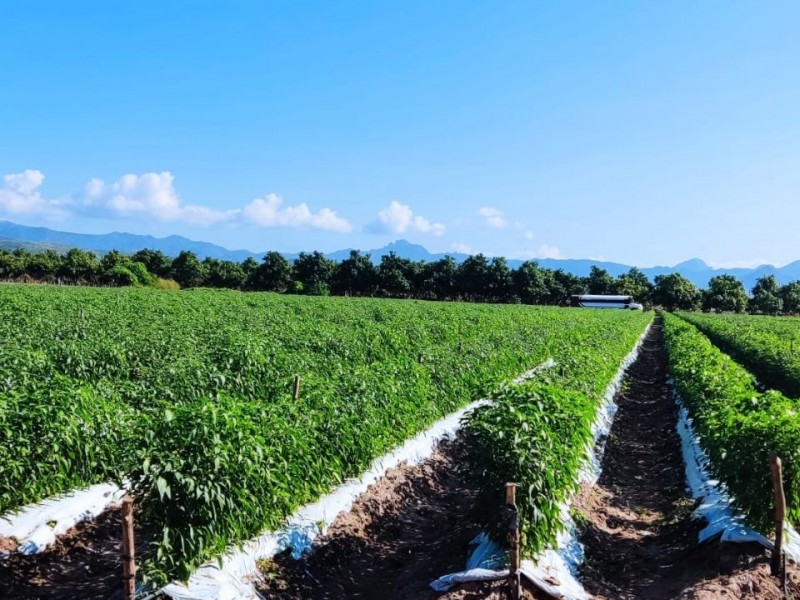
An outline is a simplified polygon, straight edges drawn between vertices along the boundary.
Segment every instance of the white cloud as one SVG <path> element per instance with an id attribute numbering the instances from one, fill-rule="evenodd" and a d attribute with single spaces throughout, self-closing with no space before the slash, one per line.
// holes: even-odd
<path id="1" fill-rule="evenodd" d="M 508 223 L 503 212 L 496 208 L 492 207 L 482 207 L 476 213 L 483 218 L 485 224 L 490 227 L 500 229 L 507 227 Z"/>
<path id="2" fill-rule="evenodd" d="M 474 254 L 474 250 L 468 245 L 463 243 L 455 243 L 451 244 L 451 248 L 457 253 L 470 254 Z"/>
<path id="3" fill-rule="evenodd" d="M 97 178 L 91 180 L 85 187 L 84 206 L 91 207 L 100 207 L 116 215 L 126 215 L 139 214 L 167 222 L 178 221 L 193 225 L 206 227 L 235 219 L 239 211 L 235 210 L 222 211 L 200 205 L 182 204 L 173 186 L 174 176 L 169 172 L 165 171 L 160 173 L 146 173 L 141 175 L 129 174 L 125 175 L 112 184 L 108 184 Z"/>
<path id="4" fill-rule="evenodd" d="M 167 222 L 179 222 L 193 226 L 208 227 L 219 224 L 248 222 L 265 227 L 308 228 L 347 233 L 353 229 L 350 223 L 327 207 L 313 213 L 305 203 L 294 206 L 282 207 L 283 200 L 274 194 L 254 200 L 243 208 L 220 210 L 203 205 L 183 203 L 174 186 L 174 176 L 168 171 L 157 173 L 127 174 L 108 184 L 98 178 L 93 178 L 86 184 L 82 193 L 57 199 L 45 199 L 39 191 L 45 177 L 40 170 L 27 170 L 21 173 L 5 175 L 0 190 L 0 213 L 12 216 L 25 215 L 50 218 L 64 218 L 75 215 L 91 215 L 106 218 L 137 216 Z"/>
<path id="5" fill-rule="evenodd" d="M 534 254 L 534 258 L 547 259 L 564 259 L 565 257 L 561 252 L 558 247 L 546 244 L 541 244 Z"/>
<path id="6" fill-rule="evenodd" d="M 68 197 L 59 199 L 47 199 L 43 197 L 39 189 L 44 182 L 45 176 L 41 171 L 29 169 L 20 173 L 8 174 L 3 177 L 3 185 L 0 189 L 0 212 L 12 216 L 39 216 L 49 218 L 62 218 L 68 215 L 67 207 L 72 202 Z"/>
<path id="7" fill-rule="evenodd" d="M 524 238 L 527 240 L 531 240 L 534 238 L 534 234 L 533 231 L 529 230 L 524 232 Z"/>
<path id="8" fill-rule="evenodd" d="M 589 256 L 589 259 L 595 261 L 601 262 L 605 262 L 606 258 L 602 255 L 595 255 L 593 256 Z"/>
<path id="9" fill-rule="evenodd" d="M 332 209 L 324 208 L 314 214 L 305 203 L 294 206 L 281 207 L 284 200 L 276 194 L 272 193 L 263 198 L 256 198 L 242 209 L 242 218 L 263 227 L 309 228 L 346 233 L 352 231 L 352 226 L 346 219 L 339 217 Z"/>
<path id="10" fill-rule="evenodd" d="M 388 207 L 378 212 L 376 220 L 366 226 L 367 231 L 373 233 L 382 233 L 401 234 L 409 232 L 429 233 L 438 236 L 444 235 L 446 228 L 444 224 L 434 223 L 423 217 L 414 214 L 410 207 L 393 200 Z"/>
<path id="11" fill-rule="evenodd" d="M 535 250 L 527 250 L 522 252 L 516 257 L 523 260 L 538 259 L 565 259 L 565 257 L 557 246 L 546 244 L 542 244 Z"/>

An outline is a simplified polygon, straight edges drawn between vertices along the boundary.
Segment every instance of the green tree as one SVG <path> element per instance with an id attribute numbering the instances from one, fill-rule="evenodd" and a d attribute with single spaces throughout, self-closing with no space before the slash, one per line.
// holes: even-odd
<path id="1" fill-rule="evenodd" d="M 655 278 L 652 298 L 654 304 L 662 306 L 669 311 L 678 310 L 695 310 L 700 306 L 702 297 L 701 293 L 693 283 L 678 273 L 664 275 L 659 275 Z"/>
<path id="2" fill-rule="evenodd" d="M 26 250 L 10 252 L 3 249 L 0 253 L 0 278 L 6 280 L 20 278 L 25 272 L 27 257 L 30 253 Z"/>
<path id="3" fill-rule="evenodd" d="M 425 263 L 421 269 L 418 292 L 419 296 L 429 299 L 442 300 L 450 300 L 455 299 L 458 293 L 457 286 L 457 280 L 459 265 L 452 256 L 448 255 L 443 258 L 436 261 Z"/>
<path id="4" fill-rule="evenodd" d="M 616 293 L 622 295 L 632 295 L 636 301 L 642 303 L 650 303 L 653 286 L 645 274 L 636 267 L 632 267 L 628 272 L 618 276 L 614 286 Z"/>
<path id="5" fill-rule="evenodd" d="M 81 283 L 90 284 L 96 283 L 100 272 L 100 265 L 95 254 L 93 252 L 76 248 L 72 248 L 62 257 L 60 266 L 58 270 L 58 276 L 73 284 L 77 284 Z"/>
<path id="6" fill-rule="evenodd" d="M 586 284 L 584 279 L 576 276 L 567 272 L 562 269 L 556 269 L 554 272 L 546 271 L 548 282 L 548 296 L 546 300 L 546 304 L 558 305 L 562 305 L 566 304 L 570 296 L 577 294 L 583 294 L 586 290 Z"/>
<path id="7" fill-rule="evenodd" d="M 774 275 L 760 277 L 751 291 L 752 295 L 750 302 L 750 311 L 770 315 L 775 315 L 781 312 L 783 308 L 783 300 L 780 295 L 780 289 L 777 280 Z"/>
<path id="8" fill-rule="evenodd" d="M 262 262 L 253 269 L 247 277 L 245 287 L 250 290 L 269 291 L 281 293 L 285 293 L 291 288 L 292 282 L 292 267 L 285 257 L 278 252 L 272 251 L 264 255 Z"/>
<path id="9" fill-rule="evenodd" d="M 784 313 L 791 314 L 795 314 L 800 313 L 800 281 L 795 281 L 781 287 L 779 291 L 779 296 L 782 301 L 782 308 Z"/>
<path id="10" fill-rule="evenodd" d="M 413 290 L 414 276 L 414 268 L 411 260 L 399 257 L 393 250 L 387 255 L 383 255 L 377 270 L 377 282 L 379 291 L 382 295 L 390 297 L 401 298 L 410 296 Z"/>
<path id="11" fill-rule="evenodd" d="M 537 261 L 526 261 L 513 272 L 514 292 L 524 304 L 543 304 L 548 302 L 550 292 L 548 281 L 552 281 L 552 273 L 548 278 L 548 271 L 540 268 Z"/>
<path id="12" fill-rule="evenodd" d="M 310 253 L 301 252 L 293 265 L 293 275 L 294 281 L 300 284 L 298 291 L 311 295 L 327 295 L 330 290 L 330 283 L 336 263 L 317 251 Z"/>
<path id="13" fill-rule="evenodd" d="M 351 250 L 348 258 L 338 263 L 335 268 L 331 281 L 331 292 L 338 295 L 359 296 L 369 296 L 375 293 L 378 279 L 378 273 L 369 255 L 363 255 L 357 250 Z"/>
<path id="14" fill-rule="evenodd" d="M 486 291 L 485 286 L 488 279 L 489 267 L 489 263 L 487 258 L 482 253 L 470 256 L 464 260 L 459 267 L 457 277 L 457 287 L 462 298 L 473 301 L 484 301 L 486 298 Z"/>
<path id="15" fill-rule="evenodd" d="M 151 249 L 144 249 L 137 252 L 131 256 L 131 261 L 143 263 L 149 272 L 159 277 L 166 278 L 171 276 L 172 259 L 160 251 Z"/>
<path id="16" fill-rule="evenodd" d="M 746 311 L 748 304 L 748 298 L 742 282 L 734 276 L 730 275 L 721 275 L 710 278 L 709 282 L 709 288 L 703 292 L 703 310 L 714 310 L 720 312 L 733 312 L 740 313 Z"/>
<path id="17" fill-rule="evenodd" d="M 241 289 L 245 282 L 246 277 L 242 265 L 234 261 L 222 260 L 207 257 L 202 263 L 206 273 L 206 285 L 216 288 Z"/>
<path id="18" fill-rule="evenodd" d="M 172 278 L 183 288 L 190 288 L 199 287 L 204 284 L 206 277 L 204 266 L 200 261 L 195 253 L 190 251 L 183 251 L 172 261 L 171 272 Z"/>
<path id="19" fill-rule="evenodd" d="M 614 294 L 615 281 L 608 271 L 593 265 L 590 270 L 590 273 L 587 279 L 588 293 L 591 294 Z"/>
<path id="20" fill-rule="evenodd" d="M 139 285 L 139 281 L 135 274 L 127 267 L 123 264 L 119 263 L 104 271 L 102 275 L 102 281 L 107 285 L 118 287 Z"/>
<path id="21" fill-rule="evenodd" d="M 487 277 L 485 283 L 485 292 L 487 299 L 493 302 L 507 302 L 511 301 L 513 289 L 513 284 L 512 273 L 505 258 L 501 257 L 496 257 L 492 259 L 487 270 Z"/>

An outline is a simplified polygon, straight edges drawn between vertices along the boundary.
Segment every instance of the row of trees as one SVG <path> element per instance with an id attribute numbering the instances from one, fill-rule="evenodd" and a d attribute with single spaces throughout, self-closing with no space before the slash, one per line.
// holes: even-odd
<path id="1" fill-rule="evenodd" d="M 113 250 L 100 258 L 91 252 L 75 248 L 62 255 L 52 250 L 39 253 L 19 249 L 12 251 L 0 251 L 0 279 L 16 281 L 28 280 L 82 285 L 147 286 L 158 285 L 169 287 L 172 281 L 185 288 L 206 287 L 319 295 L 372 296 L 486 302 L 562 305 L 571 294 L 630 294 L 645 305 L 659 305 L 668 309 L 745 312 L 772 314 L 800 312 L 800 281 L 780 287 L 774 276 L 762 277 L 748 295 L 741 281 L 729 274 L 711 278 L 707 289 L 701 290 L 680 274 L 659 275 L 652 282 L 636 267 L 616 278 L 594 265 L 588 277 L 579 277 L 560 270 L 543 269 L 533 260 L 512 269 L 503 257 L 490 259 L 478 253 L 459 264 L 451 256 L 433 262 L 413 261 L 391 253 L 382 257 L 378 265 L 373 264 L 370 256 L 353 250 L 347 259 L 336 263 L 318 252 L 302 253 L 293 263 L 277 252 L 268 252 L 260 263 L 252 258 L 239 262 L 207 258 L 201 261 L 194 253 L 185 250 L 173 259 L 156 250 L 145 249 L 129 256 Z"/>

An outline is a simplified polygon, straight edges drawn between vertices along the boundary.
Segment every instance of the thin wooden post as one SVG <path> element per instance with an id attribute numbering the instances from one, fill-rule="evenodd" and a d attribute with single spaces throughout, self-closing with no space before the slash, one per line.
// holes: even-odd
<path id="1" fill-rule="evenodd" d="M 136 574 L 134 533 L 133 510 L 133 499 L 129 496 L 125 496 L 122 502 L 121 515 L 122 513 L 122 550 L 123 572 L 123 588 L 125 600 L 135 600 L 136 592 Z"/>
<path id="2" fill-rule="evenodd" d="M 775 539 L 771 565 L 771 571 L 773 576 L 779 576 L 781 572 L 782 562 L 782 551 L 783 531 L 786 509 L 786 503 L 782 477 L 782 466 L 781 459 L 774 453 L 770 453 L 770 458 L 775 500 Z"/>
<path id="3" fill-rule="evenodd" d="M 299 399 L 300 395 L 300 386 L 301 380 L 300 375 L 295 375 L 294 382 L 294 388 L 293 397 L 296 402 Z"/>
<path id="4" fill-rule="evenodd" d="M 506 483 L 506 507 L 509 513 L 509 580 L 510 596 L 512 600 L 521 600 L 522 594 L 520 572 L 520 549 L 519 518 L 516 503 L 516 483 Z"/>

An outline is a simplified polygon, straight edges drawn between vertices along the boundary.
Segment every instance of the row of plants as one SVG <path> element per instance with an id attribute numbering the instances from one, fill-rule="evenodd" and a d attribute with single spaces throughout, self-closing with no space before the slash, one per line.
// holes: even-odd
<path id="1" fill-rule="evenodd" d="M 632 349 L 650 317 L 645 316 L 631 322 L 632 326 L 617 335 L 588 340 L 570 347 L 558 357 L 559 368 L 548 371 L 521 385 L 504 386 L 493 398 L 494 403 L 476 409 L 467 417 L 466 429 L 470 442 L 470 462 L 480 482 L 487 514 L 495 514 L 498 496 L 506 481 L 518 482 L 517 502 L 521 528 L 521 549 L 525 556 L 534 557 L 556 542 L 557 536 L 563 527 L 561 507 L 578 490 L 580 470 L 586 466 L 587 449 L 593 442 L 592 428 L 608 386 L 619 369 L 623 359 Z M 502 525 L 498 523 L 497 538 L 503 538 Z"/>
<path id="2" fill-rule="evenodd" d="M 579 348 L 591 348 L 602 356 L 607 345 L 639 335 L 649 316 L 624 312 L 357 299 L 298 297 L 202 290 L 179 294 L 151 290 L 1 286 L 0 297 L 0 449 L 0 514 L 50 495 L 111 479 L 132 481 L 143 523 L 156 535 L 143 572 L 153 584 L 187 576 L 197 565 L 235 543 L 277 526 L 292 511 L 367 468 L 371 461 L 452 411 L 497 389 L 500 384 L 552 356 L 566 365 Z M 294 373 L 302 377 L 300 400 L 295 401 L 291 392 Z"/>
<path id="3" fill-rule="evenodd" d="M 770 532 L 774 526 L 773 490 L 768 462 L 770 452 L 775 452 L 783 459 L 786 496 L 790 520 L 797 522 L 800 515 L 800 416 L 797 412 L 797 402 L 774 390 L 759 393 L 752 375 L 716 346 L 694 325 L 676 315 L 664 314 L 664 331 L 670 371 L 677 390 L 693 418 L 694 427 L 703 448 L 709 457 L 711 471 L 728 489 L 736 506 L 742 510 L 749 524 L 763 532 Z"/>
<path id="4" fill-rule="evenodd" d="M 789 317 L 770 317 L 726 314 L 716 315 L 689 313 L 680 313 L 681 317 L 695 325 L 717 345 L 753 373 L 767 387 L 779 390 L 791 397 L 800 397 L 800 323 L 797 319 Z"/>

